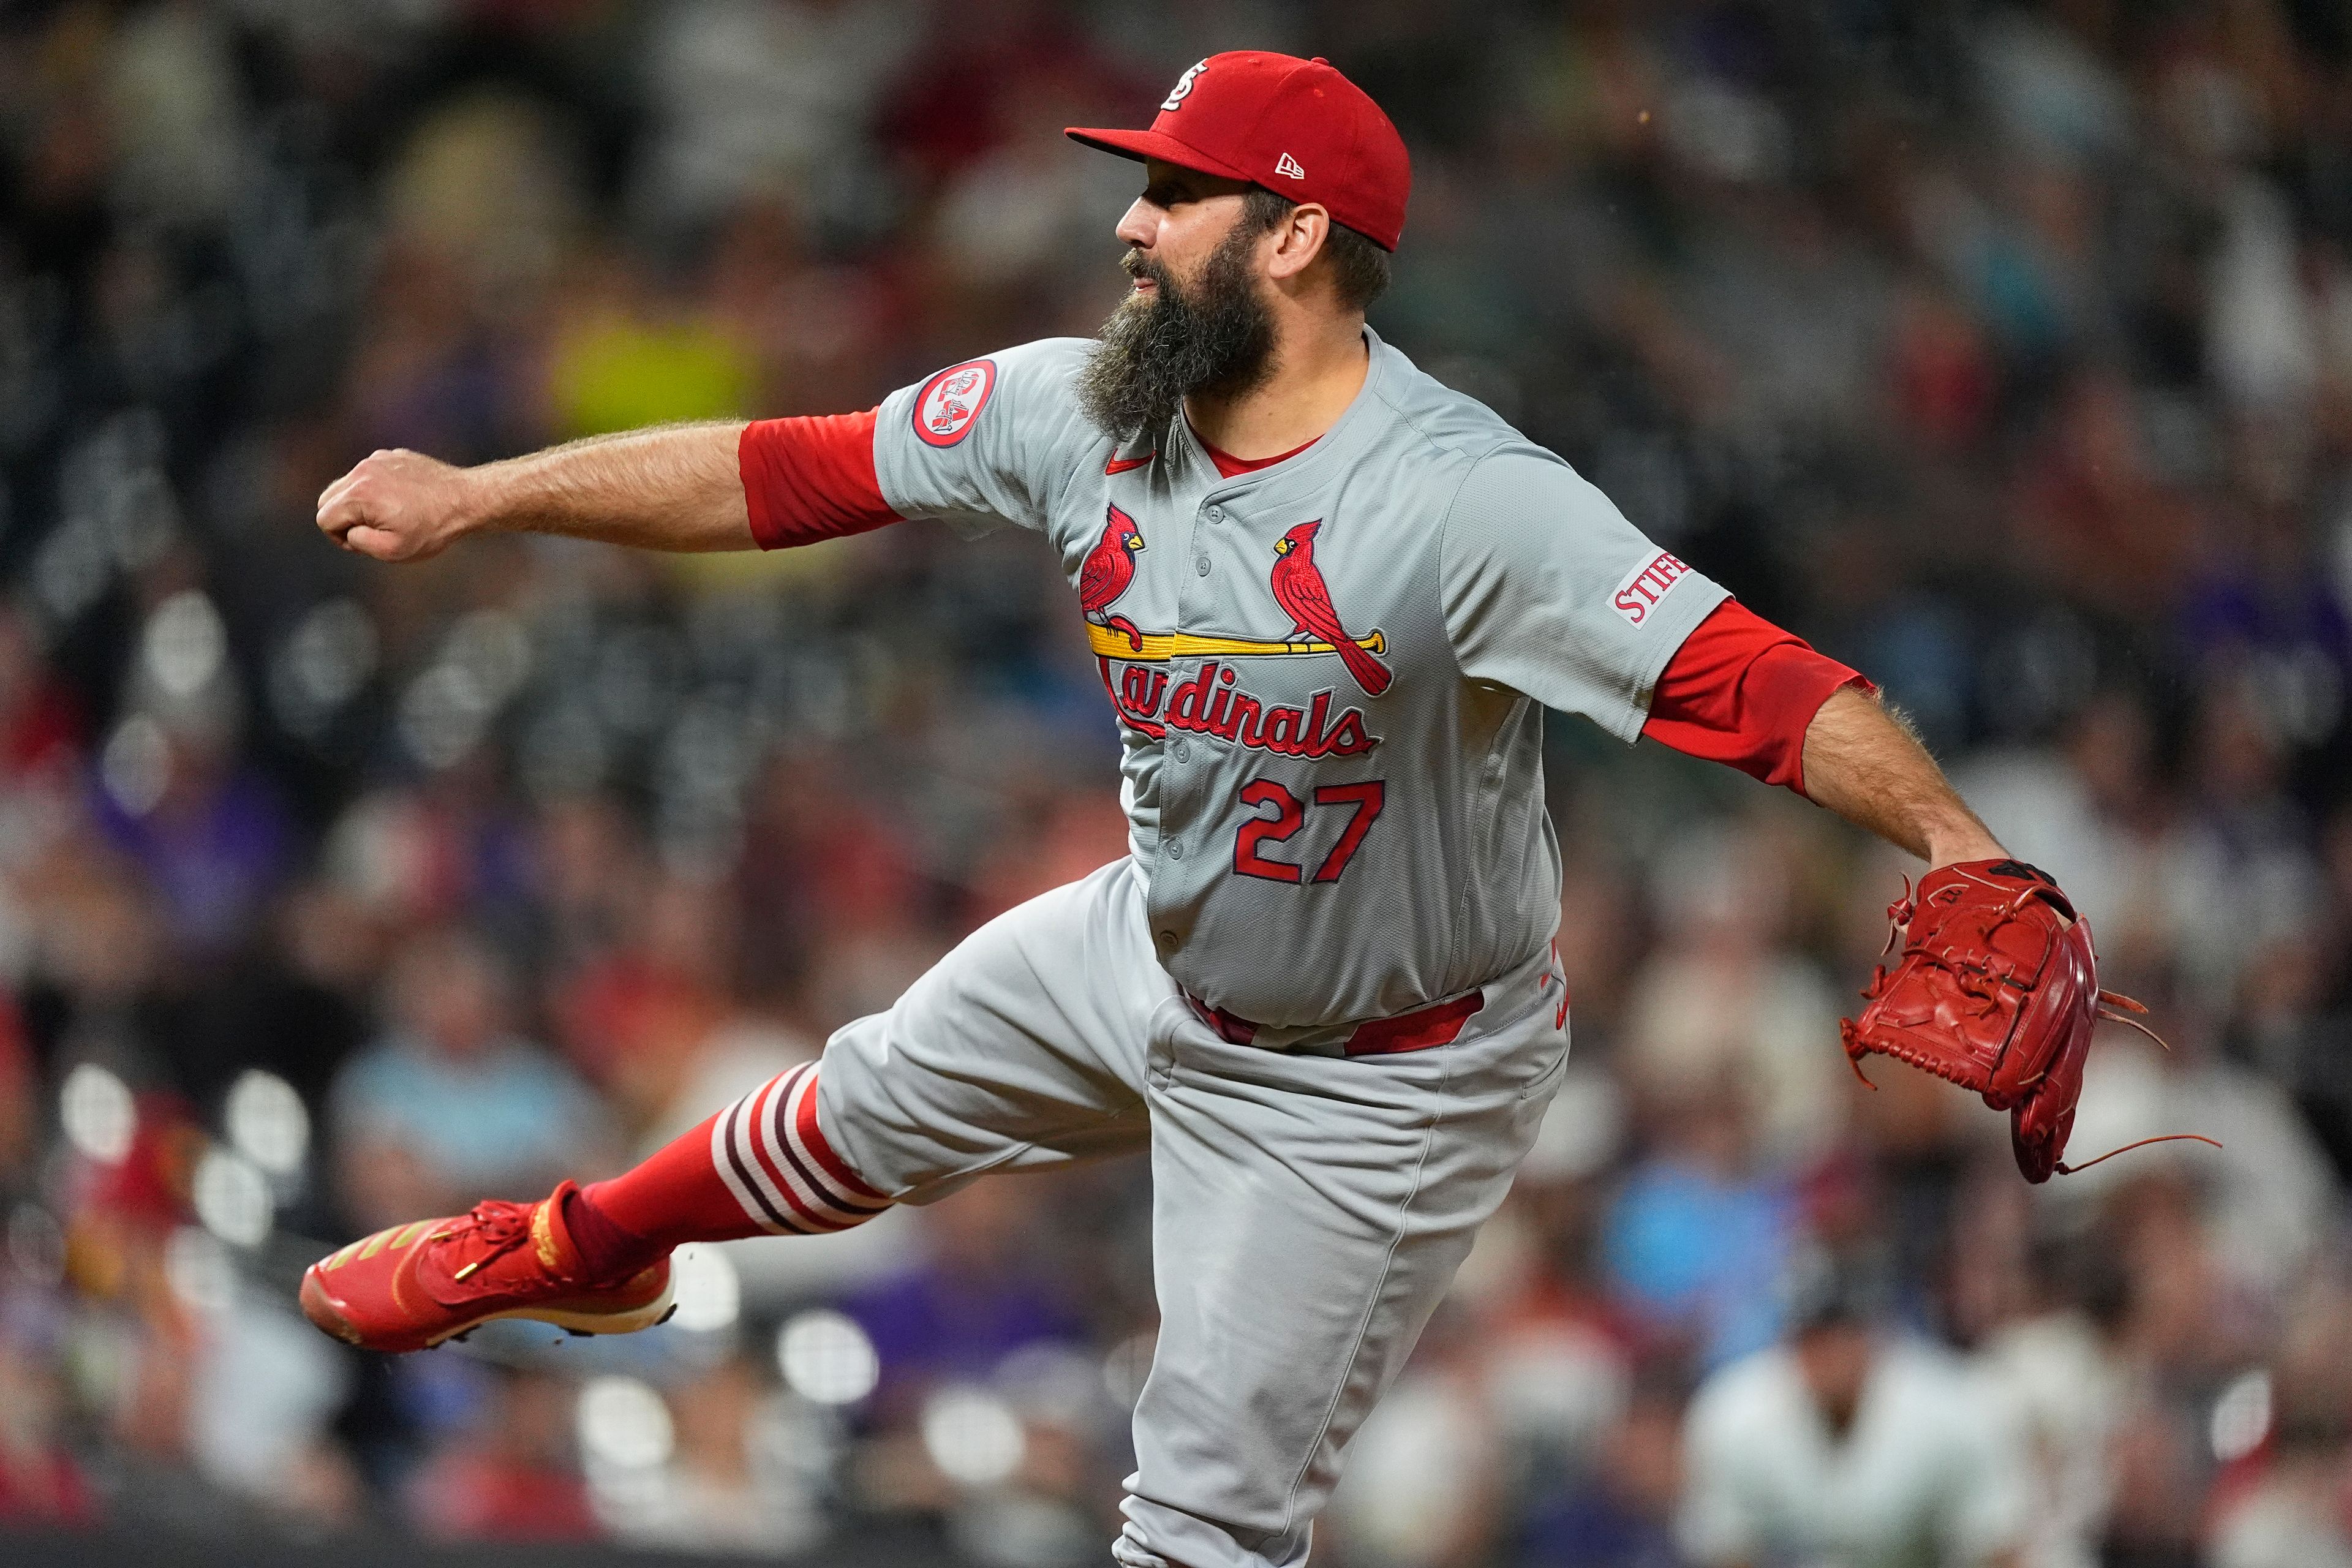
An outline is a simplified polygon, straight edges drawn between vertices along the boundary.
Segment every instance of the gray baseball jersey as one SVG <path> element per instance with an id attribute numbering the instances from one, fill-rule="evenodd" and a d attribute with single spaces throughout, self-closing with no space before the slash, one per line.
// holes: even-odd
<path id="1" fill-rule="evenodd" d="M 1088 341 L 1044 340 L 945 370 L 887 398 L 877 416 L 874 457 L 883 498 L 903 516 L 937 516 L 969 532 L 1012 523 L 1046 535 L 1077 588 L 1097 660 L 1123 731 L 1122 792 L 1157 957 L 1185 991 L 1241 1018 L 1281 1031 L 1387 1016 L 1465 992 L 1529 960 L 1556 929 L 1560 864 L 1540 780 L 1542 707 L 1581 714 L 1629 742 L 1639 736 L 1655 680 L 1685 637 L 1727 594 L 1643 536 L 1597 489 L 1475 400 L 1439 384 L 1369 331 L 1368 380 L 1339 422 L 1306 450 L 1267 468 L 1225 479 L 1183 420 L 1118 447 L 1084 415 L 1072 387 Z"/>

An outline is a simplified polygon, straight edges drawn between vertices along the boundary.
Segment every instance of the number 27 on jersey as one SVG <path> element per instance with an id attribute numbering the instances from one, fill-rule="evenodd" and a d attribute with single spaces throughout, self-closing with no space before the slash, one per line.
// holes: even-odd
<path id="1" fill-rule="evenodd" d="M 1309 805 L 1289 788 L 1272 780 L 1259 779 L 1242 786 L 1237 798 L 1244 805 L 1262 812 L 1271 808 L 1273 815 L 1258 816 L 1241 825 L 1235 842 L 1234 869 L 1238 874 L 1291 884 L 1336 882 L 1340 879 L 1384 806 L 1385 783 L 1380 780 L 1316 786 L 1311 793 L 1314 808 L 1343 808 L 1350 813 L 1335 843 L 1309 879 L 1305 865 L 1267 853 L 1268 847 L 1280 847 L 1305 828 Z"/>

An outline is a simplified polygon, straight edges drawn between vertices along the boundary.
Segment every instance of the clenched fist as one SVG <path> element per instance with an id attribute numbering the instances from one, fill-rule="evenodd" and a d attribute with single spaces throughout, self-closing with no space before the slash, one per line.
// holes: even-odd
<path id="1" fill-rule="evenodd" d="M 344 548 L 386 562 L 425 560 L 438 553 L 469 529 L 476 501 L 475 482 L 466 470 L 406 449 L 375 451 L 321 493 L 317 512 L 318 527 Z"/>

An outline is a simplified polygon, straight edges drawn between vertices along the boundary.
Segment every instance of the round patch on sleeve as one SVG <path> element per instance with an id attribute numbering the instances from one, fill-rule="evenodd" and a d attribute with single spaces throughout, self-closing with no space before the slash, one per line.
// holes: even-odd
<path id="1" fill-rule="evenodd" d="M 997 374 L 993 361 L 983 359 L 961 363 L 940 372 L 925 384 L 915 402 L 912 417 L 915 433 L 926 443 L 938 448 L 954 446 L 966 436 L 992 393 Z"/>

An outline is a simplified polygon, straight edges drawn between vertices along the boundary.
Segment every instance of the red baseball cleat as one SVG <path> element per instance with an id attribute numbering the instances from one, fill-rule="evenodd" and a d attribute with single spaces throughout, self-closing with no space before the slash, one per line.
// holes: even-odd
<path id="1" fill-rule="evenodd" d="M 299 1293 L 304 1314 L 320 1329 L 355 1346 L 386 1352 L 429 1349 L 494 1319 L 520 1318 L 549 1322 L 577 1333 L 626 1333 L 664 1321 L 675 1308 L 667 1258 L 621 1280 L 583 1278 L 580 1257 L 565 1222 L 562 1205 L 576 1184 L 566 1180 L 548 1199 L 531 1205 L 489 1199 L 466 1215 L 394 1227 L 351 1244 L 306 1269 Z"/>

